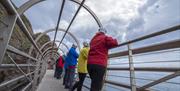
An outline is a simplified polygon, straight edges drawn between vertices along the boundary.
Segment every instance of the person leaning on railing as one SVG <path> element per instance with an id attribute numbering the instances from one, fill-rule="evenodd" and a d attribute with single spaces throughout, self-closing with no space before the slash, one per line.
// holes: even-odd
<path id="1" fill-rule="evenodd" d="M 106 35 L 105 35 L 107 31 L 105 29 L 101 28 L 100 28 L 98 33 L 96 33 L 96 34 L 92 39 L 90 43 L 90 50 L 88 56 L 88 72 L 91 79 L 91 86 L 90 91 L 101 91 L 103 83 L 103 79 L 106 71 L 107 66 L 108 54 L 108 49 L 110 49 L 110 48 L 118 46 L 118 43 L 116 39 L 113 39 L 113 38 Z"/>
<path id="2" fill-rule="evenodd" d="M 90 47 L 89 49 L 89 44 L 87 42 L 83 42 L 83 46 L 85 46 L 80 50 L 80 54 L 78 60 L 78 65 L 77 69 L 78 71 L 79 81 L 75 83 L 71 91 L 74 91 L 77 87 L 77 91 L 81 91 L 83 84 L 84 81 L 87 73 L 88 72 L 87 69 L 87 60 L 88 54 Z"/>

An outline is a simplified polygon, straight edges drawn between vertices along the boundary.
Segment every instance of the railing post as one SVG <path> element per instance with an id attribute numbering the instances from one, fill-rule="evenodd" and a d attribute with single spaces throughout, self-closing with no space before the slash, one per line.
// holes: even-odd
<path id="1" fill-rule="evenodd" d="M 2 19 L 2 21 L 8 26 L 4 26 L 0 27 L 0 66 L 1 64 L 6 51 L 7 46 L 11 37 L 13 31 L 17 18 L 17 16 L 15 15 L 8 15 Z M 2 25 L 1 23 L 0 25 Z"/>
<path id="2" fill-rule="evenodd" d="M 39 69 L 41 60 L 40 62 L 41 58 L 41 57 L 40 55 L 36 64 L 35 72 L 33 81 L 32 86 L 32 91 L 36 91 L 37 86 L 37 82 L 39 81 L 37 81 L 39 77 Z"/>
<path id="3" fill-rule="evenodd" d="M 45 70 L 44 72 L 45 68 L 45 64 L 44 60 L 42 60 L 40 66 L 41 67 L 40 70 L 40 83 L 42 79 L 44 75 Z"/>
<path id="4" fill-rule="evenodd" d="M 130 45 L 131 44 L 128 44 L 128 48 L 129 56 L 128 54 L 129 64 L 130 77 L 131 91 L 136 91 L 137 90 L 136 87 L 135 75 L 134 68 L 133 60 L 132 55 L 133 57 L 132 51 Z"/>

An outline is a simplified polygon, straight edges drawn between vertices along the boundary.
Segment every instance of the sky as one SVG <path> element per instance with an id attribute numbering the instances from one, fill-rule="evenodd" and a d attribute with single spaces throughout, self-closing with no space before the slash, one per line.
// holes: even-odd
<path id="1" fill-rule="evenodd" d="M 112 36 L 117 39 L 119 43 L 125 42 L 142 36 L 148 34 L 180 24 L 180 0 L 86 0 L 85 3 L 96 15 L 100 20 L 103 26 L 107 31 L 107 35 Z M 25 13 L 32 25 L 32 27 L 35 33 L 40 32 L 44 32 L 45 30 L 52 29 L 56 27 L 59 12 L 61 6 L 62 0 L 47 0 L 40 3 L 27 10 Z M 88 43 L 98 30 L 98 25 L 90 14 L 83 8 L 82 8 L 79 13 L 69 30 L 72 33 L 77 37 L 80 42 L 81 46 L 83 41 L 88 41 Z M 78 5 L 68 0 L 66 0 L 64 10 L 62 14 L 62 18 L 59 27 L 66 30 L 68 26 L 78 7 Z M 160 41 L 166 41 L 179 38 L 180 31 L 177 31 L 168 35 L 156 38 L 141 42 L 137 46 L 149 44 L 156 43 Z M 71 36 L 67 35 L 63 42 L 67 43 L 70 48 L 72 43 L 75 43 Z M 24 3 L 29 0 L 12 0 L 15 4 L 18 7 Z M 61 40 L 62 36 L 65 32 L 58 32 L 56 40 Z M 54 33 L 56 32 L 48 33 L 52 41 L 54 38 Z"/>

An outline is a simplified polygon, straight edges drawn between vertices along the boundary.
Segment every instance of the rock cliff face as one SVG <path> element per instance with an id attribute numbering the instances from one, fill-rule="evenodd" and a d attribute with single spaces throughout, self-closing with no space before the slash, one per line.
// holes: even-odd
<path id="1" fill-rule="evenodd" d="M 16 24 L 13 31 L 10 41 L 9 40 L 9 45 L 10 45 L 26 53 L 28 53 L 30 48 L 32 45 L 32 44 L 25 35 L 17 24 Z M 0 83 L 6 80 L 11 79 L 20 75 L 22 75 L 22 73 L 17 69 L 0 69 Z M 21 17 L 25 24 L 28 29 L 28 30 L 35 40 L 35 38 L 41 33 L 34 34 L 33 30 L 32 29 L 31 25 L 29 21 L 26 17 L 27 16 L 23 15 Z M 16 63 L 21 64 L 26 64 L 28 59 L 24 57 L 11 53 L 9 53 L 12 58 L 13 58 Z M 50 37 L 48 35 L 44 35 L 38 42 L 39 43 L 37 43 L 40 48 L 44 43 L 45 43 L 49 41 L 50 41 Z M 5 8 L 0 4 L 0 20 L 7 15 L 9 14 L 7 13 Z M 3 60 L 3 64 L 13 64 L 11 60 L 6 56 L 8 55 L 5 55 Z M 37 51 L 35 50 L 32 55 L 34 58 L 37 53 Z M 1 21 L 0 23 L 0 27 L 4 26 Z M 28 71 L 26 70 L 28 69 L 23 69 L 24 72 Z M 50 46 L 52 45 L 47 45 Z M 47 49 L 47 46 L 46 47 Z"/>

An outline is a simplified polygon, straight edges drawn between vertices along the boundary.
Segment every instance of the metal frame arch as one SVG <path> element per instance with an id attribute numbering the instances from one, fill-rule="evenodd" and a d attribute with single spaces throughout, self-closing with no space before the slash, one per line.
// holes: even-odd
<path id="1" fill-rule="evenodd" d="M 48 50 L 43 56 L 44 57 L 48 57 L 46 56 L 52 53 L 52 51 L 50 50 Z M 54 50 L 53 51 L 55 54 L 53 54 L 57 57 L 55 58 L 58 58 L 60 54 Z"/>
<path id="2" fill-rule="evenodd" d="M 46 58 L 46 61 L 44 62 L 48 63 L 48 60 L 52 58 L 49 57 L 51 57 L 51 53 L 52 51 L 49 51 L 42 57 Z M 59 58 L 59 54 L 56 53 L 55 55 L 54 53 L 54 57 L 53 60 L 55 61 Z M 55 53 L 55 49 L 54 51 Z"/>
<path id="3" fill-rule="evenodd" d="M 51 29 L 47 30 L 39 35 L 35 40 L 35 42 L 39 42 L 37 41 L 44 35 L 50 32 L 52 32 L 56 30 L 54 29 Z M 80 46 L 79 42 L 75 36 L 71 33 L 69 32 L 67 32 L 75 41 L 77 44 L 79 50 L 80 52 Z M 28 53 L 30 56 L 33 50 L 34 46 L 32 45 L 29 50 L 29 53 Z M 65 32 L 67 30 L 62 29 L 58 29 L 58 31 L 62 31 Z"/>
<path id="4" fill-rule="evenodd" d="M 60 54 L 55 50 L 48 50 L 43 56 L 44 57 L 45 57 L 50 54 L 52 54 L 52 51 L 55 53 L 55 56 L 52 58 L 56 57 L 56 59 L 58 59 Z"/>
<path id="5" fill-rule="evenodd" d="M 45 51 L 43 51 L 42 55 L 44 55 L 47 51 L 52 50 L 52 47 L 48 47 Z M 65 55 L 65 52 L 60 48 L 59 47 L 60 51 L 62 51 Z M 57 50 L 59 48 L 56 47 L 54 48 L 53 49 L 53 50 Z"/>
<path id="6" fill-rule="evenodd" d="M 49 58 L 51 53 L 49 52 L 47 52 L 49 53 L 44 56 L 42 56 L 48 60 L 49 59 L 51 58 Z M 59 56 L 57 55 L 59 54 L 54 54 L 54 60 L 57 60 Z M 46 62 L 47 62 L 47 61 L 46 60 Z"/>
<path id="7" fill-rule="evenodd" d="M 43 57 L 49 53 L 53 53 L 51 52 L 53 51 L 57 57 L 59 57 L 60 54 L 55 50 L 48 50 L 43 56 Z"/>
<path id="8" fill-rule="evenodd" d="M 53 43 L 53 41 L 49 41 L 45 43 L 43 44 L 45 45 L 41 45 L 43 46 L 39 49 L 41 50 L 47 45 L 51 43 Z M 69 49 L 69 48 L 65 43 L 61 43 L 67 48 L 68 51 Z M 57 42 L 61 42 L 58 40 L 54 41 Z"/>
<path id="9" fill-rule="evenodd" d="M 54 29 L 49 29 L 39 35 L 35 40 L 37 43 L 39 39 L 44 35 L 50 32 L 52 32 L 56 30 Z M 71 32 L 67 32 L 75 41 L 76 42 L 79 49 L 80 51 L 80 44 L 78 40 Z M 64 29 L 58 29 L 58 31 L 66 32 L 66 30 Z"/>
<path id="10" fill-rule="evenodd" d="M 18 11 L 19 15 L 23 14 L 23 13 L 33 6 L 43 1 L 47 1 L 45 0 L 30 0 L 28 1 L 22 5 L 20 7 L 17 11 Z M 103 27 L 102 22 L 101 24 L 100 20 L 96 15 L 87 5 L 83 4 L 83 8 L 89 12 L 89 15 L 90 13 L 98 25 L 99 27 Z M 68 0 L 80 5 L 81 3 L 81 1 L 77 0 Z"/>
<path id="11" fill-rule="evenodd" d="M 45 1 L 47 0 L 30 0 L 26 2 L 17 9 L 18 14 L 21 15 L 30 8 L 35 5 L 41 2 Z"/>
<path id="12" fill-rule="evenodd" d="M 41 50 L 47 45 L 53 42 L 54 41 L 49 41 L 45 43 L 40 49 Z M 69 48 L 66 44 L 62 43 L 67 49 L 68 51 L 69 49 Z M 39 53 L 37 53 L 36 58 L 39 56 Z M 59 49 L 64 53 L 61 48 Z M 59 42 L 58 39 L 57 41 Z"/>

